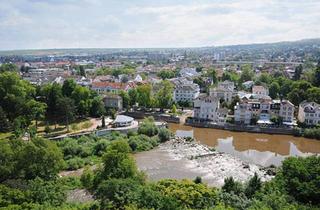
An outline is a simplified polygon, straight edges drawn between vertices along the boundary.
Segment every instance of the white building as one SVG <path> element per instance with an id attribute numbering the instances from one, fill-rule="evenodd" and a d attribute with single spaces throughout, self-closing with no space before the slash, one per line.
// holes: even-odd
<path id="1" fill-rule="evenodd" d="M 216 97 L 217 98 L 222 99 L 228 103 L 232 101 L 232 99 L 234 92 L 234 83 L 229 81 L 223 81 L 225 82 L 220 82 L 216 88 L 211 88 L 210 91 L 210 96 Z"/>
<path id="2" fill-rule="evenodd" d="M 280 108 L 279 113 L 277 113 L 283 120 L 284 124 L 288 123 L 291 124 L 293 123 L 294 119 L 294 106 L 290 101 L 286 100 L 273 100 L 273 106 L 278 103 L 280 103 Z M 271 107 L 271 111 L 273 111 L 273 107 Z M 273 113 L 275 113 L 274 111 Z"/>
<path id="3" fill-rule="evenodd" d="M 269 89 L 263 86 L 258 86 L 256 85 L 252 87 L 252 93 L 254 94 L 268 96 L 269 94 Z"/>
<path id="4" fill-rule="evenodd" d="M 286 100 L 276 100 L 254 99 L 244 99 L 235 106 L 235 122 L 237 123 L 250 124 L 251 119 L 255 116 L 258 118 L 258 124 L 273 124 L 270 120 L 272 116 L 280 116 L 283 120 L 283 124 L 292 125 L 294 124 L 294 105 L 290 101 Z"/>
<path id="5" fill-rule="evenodd" d="M 115 120 L 112 123 L 114 127 L 124 127 L 131 126 L 134 120 L 133 118 L 125 115 L 117 115 Z"/>
<path id="6" fill-rule="evenodd" d="M 194 100 L 194 113 L 193 117 L 200 120 L 208 121 L 212 121 L 216 123 L 222 124 L 225 123 L 226 118 L 227 114 L 227 110 L 225 109 L 220 109 L 220 103 L 218 99 L 211 96 L 206 96 L 202 97 L 198 97 L 198 98 Z"/>
<path id="7" fill-rule="evenodd" d="M 316 125 L 320 123 L 320 105 L 314 102 L 309 102 L 303 101 L 305 102 L 300 103 L 299 107 L 298 116 L 298 120 L 302 123 L 304 123 L 308 125 Z"/>
<path id="8" fill-rule="evenodd" d="M 252 81 L 247 81 L 241 84 L 246 88 L 244 89 L 250 89 L 254 84 L 254 82 Z"/>
<path id="9" fill-rule="evenodd" d="M 175 88 L 173 94 L 173 98 L 175 102 L 191 102 L 198 97 L 200 93 L 200 89 L 198 84 L 191 83 L 193 84 L 182 84 L 175 86 Z"/>
<path id="10" fill-rule="evenodd" d="M 192 78 L 200 76 L 200 72 L 199 74 L 196 70 L 196 68 L 184 68 L 179 71 L 181 72 L 179 72 L 181 77 L 188 77 Z"/>
<path id="11" fill-rule="evenodd" d="M 251 104 L 250 104 L 246 102 L 242 103 L 241 101 L 240 103 L 238 102 L 235 107 L 234 112 L 234 118 L 236 123 L 241 124 L 250 124 L 252 118 L 253 112 L 252 113 L 252 108 Z"/>

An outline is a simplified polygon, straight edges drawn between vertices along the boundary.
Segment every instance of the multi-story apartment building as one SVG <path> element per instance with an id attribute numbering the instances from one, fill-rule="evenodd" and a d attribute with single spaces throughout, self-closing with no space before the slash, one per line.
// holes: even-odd
<path id="1" fill-rule="evenodd" d="M 299 104 L 298 118 L 299 122 L 304 123 L 308 125 L 316 125 L 320 123 L 320 105 L 314 102 L 309 102 L 305 101 Z"/>
<path id="2" fill-rule="evenodd" d="M 268 96 L 269 94 L 269 89 L 263 86 L 258 86 L 256 85 L 252 87 L 252 93 L 254 94 Z"/>
<path id="3" fill-rule="evenodd" d="M 252 105 L 247 102 L 242 102 L 240 103 L 238 102 L 235 107 L 234 112 L 234 118 L 236 123 L 241 124 L 250 124 L 252 117 L 253 114 L 252 109 Z"/>
<path id="4" fill-rule="evenodd" d="M 91 89 L 96 91 L 100 94 L 108 94 L 112 93 L 113 94 L 117 94 L 122 90 L 127 91 L 132 88 L 132 87 L 131 83 L 125 83 L 107 82 L 92 82 L 91 87 Z"/>
<path id="5" fill-rule="evenodd" d="M 210 96 L 217 98 L 222 99 L 228 103 L 232 101 L 232 99 L 234 92 L 234 83 L 229 81 L 223 81 L 225 82 L 220 82 L 217 87 L 213 88 L 210 89 Z"/>
<path id="6" fill-rule="evenodd" d="M 198 84 L 190 83 L 192 84 L 182 84 L 176 85 L 173 94 L 173 98 L 175 102 L 192 102 L 198 97 L 200 93 L 200 89 Z"/>
<path id="7" fill-rule="evenodd" d="M 282 118 L 284 123 L 292 123 L 294 119 L 294 106 L 290 101 L 286 100 L 273 100 L 272 106 L 271 107 L 271 111 L 272 113 L 277 115 L 281 117 Z"/>
<path id="8" fill-rule="evenodd" d="M 219 99 L 211 96 L 201 96 L 194 100 L 194 118 L 201 120 L 208 121 L 210 121 L 221 124 L 225 123 L 227 115 L 227 109 L 220 108 L 220 104 Z"/>
<path id="9" fill-rule="evenodd" d="M 122 110 L 123 108 L 123 102 L 122 97 L 121 97 L 117 95 L 108 94 L 110 95 L 106 95 L 103 99 L 103 103 L 104 102 L 106 108 L 112 108 L 116 110 Z"/>
<path id="10" fill-rule="evenodd" d="M 269 100 L 259 99 L 261 100 L 255 99 L 247 99 L 243 100 L 235 106 L 235 122 L 240 123 L 249 124 L 252 118 L 255 116 L 258 118 L 258 123 L 267 124 L 271 124 L 270 120 L 272 116 L 278 116 L 282 118 L 284 123 L 288 124 L 292 124 L 294 120 L 294 105 L 290 101 L 286 100 Z"/>

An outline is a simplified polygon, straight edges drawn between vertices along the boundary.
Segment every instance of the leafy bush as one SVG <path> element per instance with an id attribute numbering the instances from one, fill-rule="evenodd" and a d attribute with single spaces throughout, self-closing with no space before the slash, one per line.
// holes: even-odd
<path id="1" fill-rule="evenodd" d="M 54 206 L 58 206 L 62 204 L 65 200 L 66 198 L 66 194 L 65 187 L 61 185 L 62 184 L 56 181 L 45 181 L 39 178 L 35 178 L 37 179 L 31 180 L 29 186 L 30 196 L 31 200 L 35 203 L 44 204 L 49 204 Z"/>
<path id="2" fill-rule="evenodd" d="M 241 183 L 234 180 L 233 177 L 229 177 L 224 180 L 224 185 L 222 186 L 222 190 L 225 192 L 229 193 L 233 193 L 237 195 L 238 195 L 244 191 L 243 187 Z"/>
<path id="3" fill-rule="evenodd" d="M 218 201 L 217 193 L 215 188 L 210 188 L 203 184 L 196 184 L 190 180 L 183 180 L 179 181 L 175 180 L 162 180 L 157 182 L 155 187 L 165 196 L 175 198 L 179 204 L 185 208 L 198 209 L 203 209 L 215 206 Z"/>
<path id="4" fill-rule="evenodd" d="M 277 178 L 281 180 L 288 194 L 293 196 L 297 200 L 304 203 L 310 203 L 318 205 L 320 204 L 320 187 L 319 189 L 320 183 L 320 157 L 314 156 L 304 158 L 300 157 L 290 157 L 284 160 L 283 163 L 281 173 L 277 174 Z"/>
<path id="5" fill-rule="evenodd" d="M 91 189 L 93 185 L 94 177 L 92 170 L 90 168 L 86 167 L 84 170 L 83 174 L 81 175 L 81 179 L 80 179 L 83 186 L 88 189 Z"/>
<path id="6" fill-rule="evenodd" d="M 85 161 L 79 157 L 75 157 L 75 158 L 70 159 L 66 161 L 67 166 L 66 167 L 67 170 L 74 170 L 84 167 L 85 163 Z"/>
<path id="7" fill-rule="evenodd" d="M 157 139 L 148 137 L 149 136 L 143 135 L 140 135 L 136 136 L 131 136 L 128 141 L 129 145 L 131 148 L 133 152 L 138 151 L 146 151 L 151 149 L 158 145 Z"/>
<path id="8" fill-rule="evenodd" d="M 171 134 L 170 130 L 166 128 L 162 128 L 160 129 L 159 130 L 159 134 L 158 134 L 160 141 L 160 142 L 164 142 L 170 140 Z"/>
<path id="9" fill-rule="evenodd" d="M 139 125 L 138 132 L 139 134 L 143 134 L 148 136 L 150 137 L 154 136 L 158 134 L 158 129 L 154 122 L 154 119 L 150 117 L 145 119 L 144 119 L 142 123 Z"/>

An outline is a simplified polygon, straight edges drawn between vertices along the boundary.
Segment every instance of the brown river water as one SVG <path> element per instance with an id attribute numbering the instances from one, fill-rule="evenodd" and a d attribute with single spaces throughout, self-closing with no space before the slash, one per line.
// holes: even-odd
<path id="1" fill-rule="evenodd" d="M 216 129 L 196 128 L 179 124 L 169 124 L 169 129 L 178 136 L 183 137 L 189 136 L 194 138 L 200 143 L 214 148 L 218 151 L 229 154 L 241 160 L 246 163 L 267 166 L 274 165 L 279 166 L 284 158 L 291 156 L 306 156 L 314 154 L 320 154 L 320 141 L 316 140 L 290 136 L 288 135 L 278 135 L 260 134 L 241 132 L 234 132 Z M 223 180 L 227 176 L 232 176 L 238 180 L 244 180 L 240 177 L 247 176 L 248 179 L 252 171 L 247 175 L 240 174 L 238 168 L 231 162 L 224 162 L 224 170 L 228 171 L 227 175 L 222 176 L 209 166 L 212 162 L 207 162 L 208 165 L 197 163 L 191 160 L 178 158 L 175 154 L 168 152 L 166 148 L 160 146 L 152 150 L 135 154 L 135 158 L 139 169 L 147 173 L 149 179 L 154 181 L 166 178 L 182 179 L 185 178 L 193 179 L 197 176 L 201 176 L 206 183 L 212 186 L 222 186 Z M 218 160 L 212 160 L 215 162 Z"/>
<path id="2" fill-rule="evenodd" d="M 178 136 L 189 136 L 194 138 L 201 143 L 215 148 L 219 151 L 227 153 L 237 157 L 244 161 L 264 166 L 274 165 L 279 166 L 285 157 L 294 156 L 306 156 L 314 154 L 320 154 L 320 140 L 309 139 L 287 135 L 275 135 L 255 133 L 237 132 L 233 132 L 224 130 L 204 128 L 196 128 L 179 124 L 169 124 L 169 129 Z"/>

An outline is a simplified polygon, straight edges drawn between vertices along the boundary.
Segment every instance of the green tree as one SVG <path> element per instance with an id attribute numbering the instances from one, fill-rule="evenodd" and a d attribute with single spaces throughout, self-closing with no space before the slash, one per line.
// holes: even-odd
<path id="1" fill-rule="evenodd" d="M 10 127 L 10 123 L 8 118 L 7 117 L 6 113 L 4 111 L 0 105 L 0 132 L 5 132 L 9 131 Z"/>
<path id="2" fill-rule="evenodd" d="M 96 186 L 104 180 L 112 178 L 123 178 L 123 179 L 136 177 L 138 173 L 138 170 L 135 164 L 135 162 L 133 158 L 129 153 L 131 151 L 130 147 L 126 141 L 122 140 L 118 140 L 111 142 L 111 143 L 107 149 L 107 151 L 103 157 L 104 168 L 100 171 L 98 173 L 96 177 L 94 182 Z"/>
<path id="3" fill-rule="evenodd" d="M 170 108 L 172 104 L 173 100 L 173 86 L 169 81 L 165 80 L 163 81 L 162 81 L 160 85 L 161 87 L 157 93 L 156 92 L 156 97 L 157 103 L 159 107 L 162 110 L 166 108 Z"/>
<path id="4" fill-rule="evenodd" d="M 222 190 L 229 193 L 233 192 L 234 194 L 238 195 L 243 192 L 243 187 L 241 183 L 234 180 L 233 177 L 229 177 L 224 180 L 224 185 L 222 186 Z"/>
<path id="5" fill-rule="evenodd" d="M 135 196 L 136 192 L 140 186 L 140 185 L 136 180 L 132 179 L 116 179 L 112 178 L 104 181 L 100 184 L 97 190 L 96 195 L 101 201 L 101 206 L 106 208 L 109 209 L 123 209 L 125 205 L 127 205 L 133 203 L 135 199 Z"/>
<path id="6" fill-rule="evenodd" d="M 248 81 L 254 80 L 253 79 L 254 75 L 251 65 L 246 64 L 246 65 L 241 66 L 242 73 L 241 74 L 239 81 L 241 83 Z"/>
<path id="7" fill-rule="evenodd" d="M 105 114 L 106 110 L 105 111 L 105 106 L 101 98 L 97 96 L 98 97 L 94 97 L 91 102 L 91 106 L 89 112 L 90 116 L 95 117 L 99 117 L 104 114 Z"/>
<path id="8" fill-rule="evenodd" d="M 79 68 L 79 74 L 84 77 L 86 76 L 86 74 L 85 69 L 83 65 L 80 65 Z"/>
<path id="9" fill-rule="evenodd" d="M 172 106 L 172 108 L 171 112 L 174 114 L 176 114 L 177 113 L 177 109 L 174 103 Z"/>
<path id="10" fill-rule="evenodd" d="M 28 100 L 32 99 L 35 94 L 35 88 L 28 82 L 21 79 L 18 74 L 14 72 L 10 72 L 6 71 L 6 72 L 0 74 L 0 105 L 5 113 L 10 122 L 13 122 L 15 118 L 25 116 L 26 104 Z"/>
<path id="11" fill-rule="evenodd" d="M 197 184 L 190 180 L 180 180 L 182 181 L 174 180 L 162 180 L 158 182 L 155 186 L 157 190 L 168 197 L 175 198 L 182 207 L 189 209 L 205 209 L 210 207 L 214 207 L 217 204 L 218 200 L 216 189 L 207 187 L 205 184 Z"/>
<path id="12" fill-rule="evenodd" d="M 0 167 L 0 182 L 4 181 L 7 179 L 11 178 L 11 177 L 13 174 L 15 169 L 16 161 L 15 162 L 16 157 L 14 151 L 11 146 L 9 141 L 5 140 L 1 140 L 0 143 L 0 158 L 1 162 Z"/>
<path id="13" fill-rule="evenodd" d="M 308 101 L 312 101 L 318 103 L 320 103 L 320 88 L 318 87 L 311 87 L 313 88 L 309 88 L 306 92 L 307 97 L 306 97 Z"/>
<path id="14" fill-rule="evenodd" d="M 128 92 L 128 93 L 130 100 L 130 104 L 131 106 L 135 105 L 138 101 L 138 93 L 136 89 L 130 89 Z"/>
<path id="15" fill-rule="evenodd" d="M 102 123 L 103 124 L 101 124 L 104 129 L 105 125 L 105 116 L 102 116 L 102 120 L 101 118 Z"/>
<path id="16" fill-rule="evenodd" d="M 128 93 L 128 92 L 121 90 L 119 94 L 119 95 L 122 99 L 123 103 L 123 107 L 125 108 L 129 108 L 130 102 L 130 97 Z"/>
<path id="17" fill-rule="evenodd" d="M 82 174 L 80 179 L 83 186 L 87 189 L 91 189 L 93 186 L 94 176 L 93 172 L 89 167 L 85 167 L 84 172 L 83 170 L 83 174 Z"/>
<path id="18" fill-rule="evenodd" d="M 56 144 L 47 140 L 39 138 L 34 138 L 29 142 L 25 143 L 21 150 L 18 154 L 17 161 L 18 159 L 17 165 L 17 169 L 22 177 L 26 179 L 33 179 L 37 177 L 48 180 L 54 178 L 64 165 L 63 156 Z"/>
<path id="19" fill-rule="evenodd" d="M 320 193 L 320 157 L 314 156 L 304 158 L 300 157 L 289 157 L 283 161 L 281 173 L 277 177 L 282 180 L 284 187 L 288 194 L 292 196 L 297 200 L 304 203 L 311 203 L 315 205 L 320 204 L 320 199 L 319 201 Z"/>
<path id="20" fill-rule="evenodd" d="M 29 189 L 29 195 L 31 199 L 34 203 L 44 204 L 48 204 L 54 206 L 59 206 L 65 202 L 66 198 L 66 189 L 62 184 L 57 181 L 46 181 L 41 179 L 37 177 L 33 181 L 32 179 L 29 183 L 28 191 Z"/>
<path id="21" fill-rule="evenodd" d="M 60 85 L 56 83 L 52 83 L 54 84 L 49 84 L 42 87 L 40 93 L 41 91 L 41 94 L 44 99 L 44 101 L 47 105 L 47 113 L 49 117 L 57 118 L 59 117 L 59 113 L 58 108 L 59 110 L 58 101 L 62 96 L 62 90 L 61 85 Z"/>
<path id="22" fill-rule="evenodd" d="M 3 63 L 5 64 L 1 64 L 0 67 L 0 73 L 5 72 L 17 72 L 18 70 L 18 68 L 15 64 L 11 63 Z"/>
<path id="23" fill-rule="evenodd" d="M 62 118 L 64 118 L 65 123 L 67 128 L 68 133 L 69 131 L 69 123 L 74 120 L 76 109 L 73 100 L 67 97 L 62 97 L 58 99 L 57 103 L 59 114 Z"/>
<path id="24" fill-rule="evenodd" d="M 165 128 L 161 128 L 160 130 L 159 128 L 159 132 L 158 134 L 160 142 L 164 142 L 170 140 L 171 134 L 170 130 Z"/>
<path id="25" fill-rule="evenodd" d="M 207 71 L 207 75 L 210 79 L 211 78 L 213 84 L 217 83 L 218 78 L 217 80 L 217 74 L 215 69 L 210 69 Z"/>
<path id="26" fill-rule="evenodd" d="M 298 105 L 303 101 L 307 99 L 307 93 L 306 93 L 308 89 L 312 87 L 311 83 L 310 83 L 306 81 L 300 81 L 302 80 L 293 82 L 290 88 L 290 91 L 287 97 L 294 105 Z"/>
<path id="27" fill-rule="evenodd" d="M 62 94 L 67 97 L 69 97 L 73 94 L 72 93 L 75 89 L 77 85 L 75 81 L 72 79 L 66 79 L 63 84 L 62 87 Z"/>
<path id="28" fill-rule="evenodd" d="M 320 87 L 320 66 L 319 64 L 320 62 L 319 62 L 315 70 L 314 71 L 313 83 L 315 85 L 313 86 Z"/>
<path id="29" fill-rule="evenodd" d="M 264 73 L 262 73 L 259 77 L 257 81 L 263 84 L 269 85 L 268 84 L 272 83 L 273 80 L 270 74 Z"/>
<path id="30" fill-rule="evenodd" d="M 137 91 L 138 94 L 137 101 L 139 104 L 139 106 L 147 107 L 151 107 L 152 98 L 151 91 L 151 86 L 147 84 L 146 85 L 142 85 L 138 86 Z"/>
<path id="31" fill-rule="evenodd" d="M 151 117 L 144 119 L 142 123 L 140 125 L 138 129 L 138 133 L 141 134 L 142 134 L 146 135 L 150 137 L 154 136 L 158 134 L 158 129 L 154 122 L 154 119 Z"/>
<path id="32" fill-rule="evenodd" d="M 293 78 L 293 80 L 300 80 L 302 72 L 303 72 L 303 67 L 301 64 L 295 68 L 295 72 Z"/>
<path id="33" fill-rule="evenodd" d="M 244 191 L 246 196 L 249 198 L 252 198 L 256 192 L 260 190 L 262 186 L 262 184 L 261 180 L 258 176 L 256 172 L 252 178 L 251 178 L 247 184 L 247 185 Z"/>
<path id="34" fill-rule="evenodd" d="M 166 70 L 162 70 L 156 75 L 159 77 L 163 79 L 163 80 L 173 78 L 177 75 L 176 74 L 174 71 Z"/>
<path id="35" fill-rule="evenodd" d="M 47 110 L 47 105 L 45 103 L 36 101 L 35 100 L 31 100 L 27 102 L 27 104 L 30 120 L 35 120 L 36 126 L 36 130 L 38 127 L 38 121 L 43 119 L 45 118 L 46 108 Z"/>
<path id="36" fill-rule="evenodd" d="M 273 99 L 275 99 L 279 96 L 280 88 L 279 84 L 276 82 L 272 82 L 269 88 L 269 96 Z"/>

